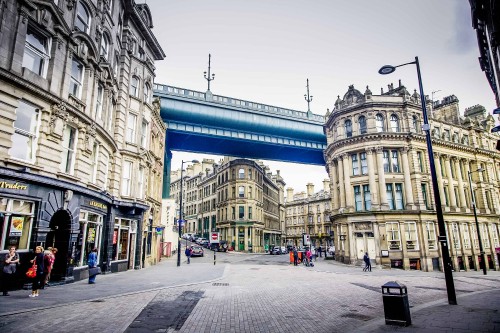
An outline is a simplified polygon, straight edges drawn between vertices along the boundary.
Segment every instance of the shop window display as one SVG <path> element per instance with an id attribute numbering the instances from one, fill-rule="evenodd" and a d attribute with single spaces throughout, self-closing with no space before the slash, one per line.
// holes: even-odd
<path id="1" fill-rule="evenodd" d="M 74 266 L 82 266 L 86 265 L 88 256 L 94 247 L 100 251 L 100 247 L 102 235 L 102 230 L 103 216 L 98 214 L 82 210 L 80 213 L 80 226 L 77 244 L 75 249 L 75 253 L 73 259 Z M 99 259 L 99 251 L 98 253 L 98 261 Z"/>
<path id="2" fill-rule="evenodd" d="M 29 201 L 10 199 L 4 197 L 0 197 L 0 230 L 1 236 L 0 240 L 1 244 L 1 249 L 7 250 L 11 246 L 16 246 L 17 249 L 28 249 L 31 232 L 34 213 L 34 203 Z"/>

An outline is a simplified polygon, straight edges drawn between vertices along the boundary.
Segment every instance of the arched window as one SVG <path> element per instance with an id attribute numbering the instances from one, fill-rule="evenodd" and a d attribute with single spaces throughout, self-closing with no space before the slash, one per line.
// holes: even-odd
<path id="1" fill-rule="evenodd" d="M 352 137 L 352 124 L 351 120 L 346 120 L 344 126 L 345 124 L 345 130 L 346 136 L 347 138 Z"/>
<path id="2" fill-rule="evenodd" d="M 151 89 L 149 83 L 146 83 L 144 86 L 144 102 L 146 103 L 150 103 L 151 95 Z"/>
<path id="3" fill-rule="evenodd" d="M 109 58 L 109 46 L 110 42 L 109 37 L 105 34 L 102 35 L 102 36 L 100 48 L 100 55 L 106 59 L 107 61 Z"/>
<path id="4" fill-rule="evenodd" d="M 138 97 L 138 95 L 139 79 L 135 76 L 133 76 L 130 83 L 130 90 L 129 92 L 131 96 Z"/>
<path id="5" fill-rule="evenodd" d="M 377 132 L 383 132 L 384 130 L 384 116 L 383 118 L 382 114 L 377 114 L 376 117 L 376 128 Z"/>
<path id="6" fill-rule="evenodd" d="M 415 132 L 419 132 L 418 119 L 419 118 L 415 115 L 413 115 L 412 120 L 412 127 Z"/>
<path id="7" fill-rule="evenodd" d="M 365 116 L 360 116 L 358 120 L 359 126 L 359 130 L 360 134 L 366 134 L 367 131 L 366 118 Z"/>
<path id="8" fill-rule="evenodd" d="M 82 1 L 79 1 L 77 5 L 76 15 L 75 22 L 75 27 L 79 30 L 88 34 L 90 30 L 90 14 L 88 9 L 85 4 L 84 5 Z"/>
<path id="9" fill-rule="evenodd" d="M 399 120 L 397 116 L 398 115 L 393 114 L 392 116 L 391 114 L 390 120 L 391 130 L 394 132 L 398 132 L 400 131 Z"/>

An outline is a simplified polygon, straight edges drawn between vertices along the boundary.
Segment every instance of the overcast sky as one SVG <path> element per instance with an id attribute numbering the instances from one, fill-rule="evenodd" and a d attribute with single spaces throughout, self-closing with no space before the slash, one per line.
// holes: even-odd
<path id="1" fill-rule="evenodd" d="M 147 0 L 153 15 L 154 33 L 166 54 L 165 60 L 156 63 L 156 82 L 206 92 L 207 82 L 202 75 L 208 65 L 208 53 L 212 55 L 211 66 L 216 79 L 211 82 L 211 91 L 215 94 L 298 110 L 307 111 L 307 103 L 304 99 L 308 77 L 312 96 L 311 111 L 318 114 L 325 114 L 327 107 L 331 110 L 338 95 L 343 96 L 351 84 L 363 93 L 368 85 L 374 94 L 380 94 L 380 89 L 391 83 L 397 85 L 399 78 L 411 93 L 418 88 L 415 66 L 400 67 L 394 74 L 382 76 L 377 73 L 381 66 L 387 64 L 396 65 L 413 61 L 415 56 L 419 57 L 425 94 L 440 99 L 453 94 L 459 98 L 461 114 L 468 107 L 481 103 L 490 113 L 495 107 L 494 96 L 478 63 L 479 54 L 475 32 L 471 25 L 469 1 L 465 0 L 349 0 L 209 0 Z M 324 167 L 300 165 L 264 161 L 274 171 L 279 169 L 287 184 L 297 191 L 305 190 L 308 182 L 316 184 L 315 191 L 322 188 L 321 180 L 328 177 Z M 173 152 L 172 168 L 179 168 L 181 160 L 203 159 L 201 154 Z"/>

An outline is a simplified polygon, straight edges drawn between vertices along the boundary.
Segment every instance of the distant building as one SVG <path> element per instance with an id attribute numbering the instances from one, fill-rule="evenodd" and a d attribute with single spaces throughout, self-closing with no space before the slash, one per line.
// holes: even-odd
<path id="1" fill-rule="evenodd" d="M 284 209 L 283 205 L 284 191 L 284 181 L 278 171 L 275 176 L 261 162 L 245 159 L 225 157 L 218 165 L 211 160 L 205 160 L 201 163 L 195 163 L 189 166 L 186 172 L 183 172 L 183 209 L 186 222 L 186 232 L 192 232 L 208 239 L 211 231 L 218 231 L 221 235 L 221 239 L 226 241 L 235 251 L 256 252 L 263 252 L 272 245 L 281 245 L 284 231 Z M 180 171 L 172 171 L 170 193 L 179 205 L 180 193 Z"/>
<path id="2" fill-rule="evenodd" d="M 301 192 L 294 194 L 293 188 L 287 188 L 287 194 L 285 204 L 286 215 L 285 222 L 286 223 L 285 234 L 286 245 L 295 246 L 304 246 L 302 236 L 304 233 L 309 235 L 313 246 L 327 248 L 333 245 L 333 239 L 334 233 L 332 227 L 332 223 L 330 220 L 331 208 L 330 185 L 329 180 L 323 180 L 323 189 L 318 192 L 314 192 L 314 185 L 310 183 L 307 186 L 307 192 Z"/>
<path id="3" fill-rule="evenodd" d="M 442 269 L 441 250 L 438 241 L 438 231 L 425 135 L 420 128 L 423 122 L 420 97 L 416 91 L 411 94 L 400 82 L 398 87 L 389 84 L 387 92 L 375 95 L 367 88 L 363 95 L 351 85 L 343 98 L 336 99 L 334 111 L 328 115 L 325 130 L 328 146 L 325 152 L 326 167 L 331 181 L 331 219 L 335 236 L 336 260 L 346 263 L 361 263 L 365 251 L 380 265 L 396 268 L 431 270 Z M 485 263 L 480 263 L 478 238 L 472 207 L 472 200 L 468 177 L 471 171 L 473 193 L 476 197 L 479 225 L 487 260 L 486 264 L 489 269 L 499 270 L 499 260 L 494 248 L 500 248 L 499 235 L 499 220 L 500 154 L 494 149 L 498 135 L 489 133 L 495 121 L 481 105 L 466 108 L 464 116 L 460 115 L 458 100 L 455 96 L 449 96 L 434 105 L 430 121 L 438 183 L 450 245 L 450 254 L 455 270 L 477 270 Z"/>
<path id="4" fill-rule="evenodd" d="M 87 274 L 87 255 L 94 247 L 98 249 L 98 262 L 104 271 L 121 271 L 153 264 L 157 261 L 156 236 L 152 231 L 160 222 L 161 187 L 154 185 L 161 183 L 163 166 L 163 147 L 165 140 L 165 127 L 159 115 L 159 105 L 151 101 L 154 76 L 154 62 L 166 56 L 152 33 L 152 19 L 148 6 L 130 1 L 3 1 L 0 10 L 0 101 L 0 246 L 3 251 L 11 245 L 17 246 L 22 256 L 27 256 L 37 245 L 57 247 L 59 251 L 52 274 L 52 278 L 71 281 L 85 278 Z"/>

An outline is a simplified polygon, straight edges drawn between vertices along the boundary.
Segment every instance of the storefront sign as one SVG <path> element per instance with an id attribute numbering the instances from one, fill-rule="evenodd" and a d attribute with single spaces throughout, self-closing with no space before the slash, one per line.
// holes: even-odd
<path id="1" fill-rule="evenodd" d="M 28 185 L 23 183 L 15 182 L 10 181 L 0 180 L 0 189 L 10 190 L 19 191 L 25 191 L 28 189 Z"/>
<path id="2" fill-rule="evenodd" d="M 101 210 L 107 211 L 109 206 L 101 202 L 90 199 L 84 199 L 84 204 L 87 206 Z"/>
<path id="3" fill-rule="evenodd" d="M 14 237 L 18 237 L 22 236 L 23 227 L 25 218 L 21 216 L 13 216 L 11 219 L 11 223 L 9 235 L 11 237 L 16 236 Z"/>

